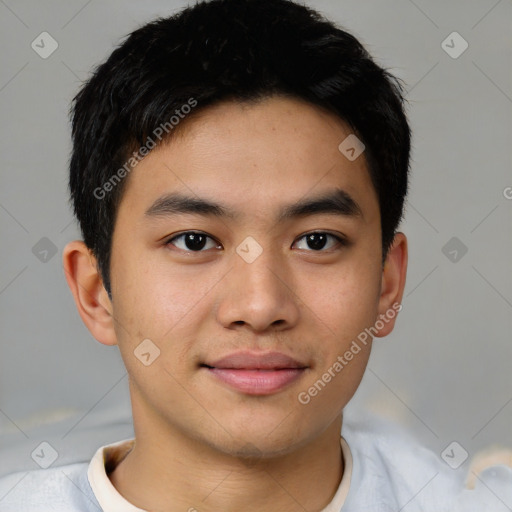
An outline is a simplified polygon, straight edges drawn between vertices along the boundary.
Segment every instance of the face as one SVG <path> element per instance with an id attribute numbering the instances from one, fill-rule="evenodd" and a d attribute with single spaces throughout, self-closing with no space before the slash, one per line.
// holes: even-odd
<path id="1" fill-rule="evenodd" d="M 387 307 L 382 298 L 381 230 L 378 200 L 362 155 L 351 162 L 337 148 L 352 131 L 335 116 L 301 101 L 276 97 L 254 104 L 224 103 L 211 107 L 189 122 L 182 134 L 151 152 L 131 173 L 118 212 L 113 239 L 111 274 L 115 336 L 129 374 L 135 429 L 165 435 L 180 433 L 225 453 L 238 454 L 254 450 L 267 455 L 283 453 L 316 437 L 338 418 L 360 383 L 370 352 L 370 342 L 353 344 Z M 343 357 L 352 348 L 352 358 Z"/>

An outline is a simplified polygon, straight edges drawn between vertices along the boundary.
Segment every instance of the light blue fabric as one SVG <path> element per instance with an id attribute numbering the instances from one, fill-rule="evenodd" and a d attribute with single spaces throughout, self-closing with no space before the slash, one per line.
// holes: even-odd
<path id="1" fill-rule="evenodd" d="M 480 474 L 475 490 L 464 490 L 464 483 L 467 469 L 454 471 L 445 464 L 441 457 L 422 447 L 395 426 L 379 420 L 351 422 L 346 419 L 342 431 L 352 453 L 353 467 L 349 493 L 341 512 L 489 512 L 509 512 L 512 508 L 512 469 L 505 466 L 495 466 Z M 0 512 L 97 512 L 102 510 L 93 493 L 87 478 L 88 461 L 54 468 L 18 473 L 0 479 Z"/>
<path id="2" fill-rule="evenodd" d="M 512 512 L 512 468 L 504 466 L 496 466 L 483 472 L 477 480 L 477 484 L 473 490 L 465 489 L 465 483 L 469 462 L 454 470 L 445 463 L 440 456 L 420 445 L 405 432 L 395 425 L 375 418 L 368 422 L 367 418 L 360 421 L 345 424 L 342 429 L 343 435 L 351 449 L 353 460 L 352 479 L 348 496 L 341 512 Z"/>
<path id="3" fill-rule="evenodd" d="M 0 512 L 98 512 L 103 511 L 95 497 L 89 484 L 87 476 L 88 462 L 18 473 L 4 477 L 0 481 Z"/>

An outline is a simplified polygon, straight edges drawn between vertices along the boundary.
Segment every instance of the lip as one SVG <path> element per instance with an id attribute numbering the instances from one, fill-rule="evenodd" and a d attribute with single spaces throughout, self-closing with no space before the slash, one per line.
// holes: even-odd
<path id="1" fill-rule="evenodd" d="M 264 370 L 295 369 L 308 367 L 306 365 L 283 353 L 277 352 L 257 353 L 245 351 L 242 351 L 230 354 L 215 361 L 206 363 L 210 367 L 226 369 Z"/>
<path id="2" fill-rule="evenodd" d="M 285 354 L 277 352 L 271 352 L 260 354 L 248 352 L 237 352 L 224 357 L 213 362 L 202 365 L 213 377 L 242 393 L 253 395 L 267 395 L 275 393 L 283 389 L 301 377 L 308 367 L 304 364 Z"/>

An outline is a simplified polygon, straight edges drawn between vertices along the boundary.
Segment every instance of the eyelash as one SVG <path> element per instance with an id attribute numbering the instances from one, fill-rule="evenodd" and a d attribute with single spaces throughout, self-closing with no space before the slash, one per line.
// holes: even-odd
<path id="1" fill-rule="evenodd" d="M 318 231 L 313 231 L 300 236 L 297 240 L 301 240 L 311 235 L 326 235 L 335 239 L 340 246 L 345 247 L 349 245 L 349 242 L 344 238 L 333 234 L 328 232 Z M 208 239 L 213 240 L 219 245 L 222 245 L 212 237 L 203 232 L 197 231 L 187 231 L 172 237 L 165 242 L 165 246 L 171 245 L 175 246 L 172 242 L 185 236 L 191 234 L 200 235 L 205 235 Z M 326 250 L 321 249 L 319 250 L 312 250 L 314 249 L 307 250 L 307 252 L 320 253 L 327 253 L 332 252 L 333 248 Z M 204 250 L 194 251 L 177 248 L 180 251 L 187 253 L 196 253 L 207 252 Z"/>

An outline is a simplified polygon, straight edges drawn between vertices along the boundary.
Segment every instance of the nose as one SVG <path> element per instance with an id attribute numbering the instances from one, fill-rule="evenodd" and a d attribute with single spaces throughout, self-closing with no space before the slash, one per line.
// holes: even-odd
<path id="1" fill-rule="evenodd" d="M 223 282 L 221 296 L 217 309 L 217 319 L 224 327 L 232 329 L 238 326 L 245 326 L 256 332 L 277 331 L 289 329 L 297 323 L 299 316 L 298 298 L 294 291 L 293 276 L 283 257 L 265 249 L 254 261 L 249 262 L 240 257 L 238 253 L 233 254 L 233 266 Z"/>

